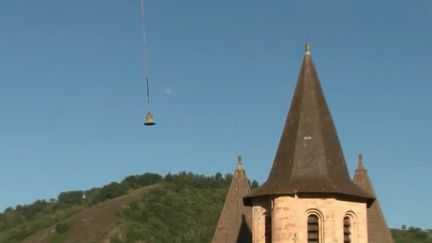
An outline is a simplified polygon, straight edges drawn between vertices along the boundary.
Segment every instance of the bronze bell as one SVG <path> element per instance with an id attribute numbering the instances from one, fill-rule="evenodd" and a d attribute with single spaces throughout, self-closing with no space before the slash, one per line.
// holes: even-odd
<path id="1" fill-rule="evenodd" d="M 146 115 L 144 125 L 147 126 L 151 126 L 156 124 L 153 116 L 151 112 L 152 111 L 148 111 Z"/>

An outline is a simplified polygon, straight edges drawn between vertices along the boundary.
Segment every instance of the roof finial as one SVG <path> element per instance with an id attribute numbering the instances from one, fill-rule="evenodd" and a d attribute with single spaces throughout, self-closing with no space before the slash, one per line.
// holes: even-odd
<path id="1" fill-rule="evenodd" d="M 358 169 L 365 170 L 364 168 L 363 161 L 363 157 L 362 153 L 359 153 L 358 158 Z"/>
<path id="2" fill-rule="evenodd" d="M 311 45 L 308 41 L 305 45 L 305 55 L 311 55 Z"/>
<path id="3" fill-rule="evenodd" d="M 237 170 L 239 171 L 243 171 L 243 164 L 242 166 L 243 160 L 241 155 L 238 155 L 237 158 L 238 161 L 237 166 Z"/>

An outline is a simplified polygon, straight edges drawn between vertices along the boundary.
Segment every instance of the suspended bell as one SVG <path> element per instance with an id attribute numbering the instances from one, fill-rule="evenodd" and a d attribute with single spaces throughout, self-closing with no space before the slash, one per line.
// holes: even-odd
<path id="1" fill-rule="evenodd" d="M 144 50 L 143 55 L 144 53 L 144 69 L 146 85 L 147 101 L 147 112 L 145 118 L 144 125 L 147 126 L 152 126 L 156 124 L 153 115 L 151 111 L 150 92 L 149 82 L 148 59 L 147 47 L 146 36 L 145 26 L 144 17 L 144 0 L 141 0 L 141 9 L 142 29 L 142 33 Z"/>
<path id="2" fill-rule="evenodd" d="M 152 111 L 148 111 L 146 115 L 144 125 L 147 126 L 152 126 L 156 124 L 152 113 L 150 112 Z"/>

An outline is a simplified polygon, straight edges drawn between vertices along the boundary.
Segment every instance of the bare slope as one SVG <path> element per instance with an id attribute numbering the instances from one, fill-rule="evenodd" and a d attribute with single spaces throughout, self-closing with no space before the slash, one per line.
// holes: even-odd
<path id="1" fill-rule="evenodd" d="M 123 196 L 108 200 L 98 204 L 71 217 L 64 222 L 70 227 L 65 233 L 60 235 L 55 232 L 55 225 L 42 230 L 31 236 L 26 238 L 23 242 L 26 243 L 39 243 L 60 242 L 65 243 L 72 242 L 76 243 L 77 242 L 83 243 L 90 242 L 103 242 L 109 239 L 112 233 L 115 233 L 118 229 L 116 221 L 116 214 L 121 213 L 126 206 L 132 201 L 137 198 L 143 193 L 160 186 L 160 184 L 156 184 L 133 190 Z"/>

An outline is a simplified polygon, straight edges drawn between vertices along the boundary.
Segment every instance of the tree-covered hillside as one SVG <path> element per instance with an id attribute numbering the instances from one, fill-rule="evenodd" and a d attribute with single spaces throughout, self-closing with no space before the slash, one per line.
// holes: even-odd
<path id="1" fill-rule="evenodd" d="M 0 214 L 0 243 L 9 243 L 20 242 L 28 236 L 33 234 L 37 231 L 64 221 L 75 214 L 107 200 L 115 198 L 125 194 L 129 191 L 137 188 L 162 182 L 164 178 L 158 174 L 146 173 L 138 176 L 130 176 L 119 182 L 114 182 L 99 188 L 94 188 L 84 191 L 72 191 L 60 193 L 57 199 L 43 200 L 38 200 L 29 205 L 18 205 L 14 208 L 10 207 Z"/>
<path id="2" fill-rule="evenodd" d="M 104 236 L 95 231 L 94 239 L 109 239 L 113 242 L 141 242 L 154 243 L 166 242 L 173 243 L 179 242 L 201 243 L 210 241 L 226 196 L 227 190 L 232 178 L 231 174 L 224 175 L 217 173 L 213 176 L 204 176 L 184 172 L 175 175 L 169 174 L 163 177 L 152 173 L 146 173 L 142 175 L 130 176 L 119 182 L 113 182 L 105 186 L 84 191 L 73 191 L 60 193 L 56 199 L 46 200 L 39 200 L 30 205 L 19 205 L 13 208 L 9 208 L 0 214 L 0 243 L 32 242 L 36 232 L 45 234 L 49 232 L 51 236 L 38 242 L 62 242 L 76 235 L 76 224 L 82 221 L 77 215 L 89 213 L 121 198 L 126 204 L 119 212 L 107 211 L 115 220 L 111 229 L 107 230 Z M 393 229 L 392 233 L 396 243 L 432 243 L 432 230 L 424 230 L 414 227 L 402 227 L 402 229 Z M 146 186 L 157 185 L 148 190 L 140 190 Z M 102 240 L 89 240 L 89 242 L 102 242 Z M 259 184 L 254 181 L 251 187 L 255 187 Z M 139 196 L 127 197 L 135 193 Z M 93 230 L 90 225 L 88 230 Z"/>
<path id="3" fill-rule="evenodd" d="M 124 230 L 121 234 L 113 238 L 117 242 L 136 242 L 140 240 L 147 242 L 194 242 L 201 243 L 210 241 L 227 193 L 227 189 L 231 180 L 231 175 L 223 177 L 219 174 L 213 177 L 198 176 L 191 173 L 181 173 L 178 175 L 166 175 L 164 182 L 164 186 L 142 195 L 141 199 L 132 202 L 129 206 L 119 218 Z"/>
<path id="4" fill-rule="evenodd" d="M 427 230 L 423 230 L 420 228 L 411 226 L 407 230 L 406 226 L 402 226 L 402 228 L 400 229 L 391 229 L 392 234 L 395 241 L 395 243 L 432 243 L 432 229 Z"/>

